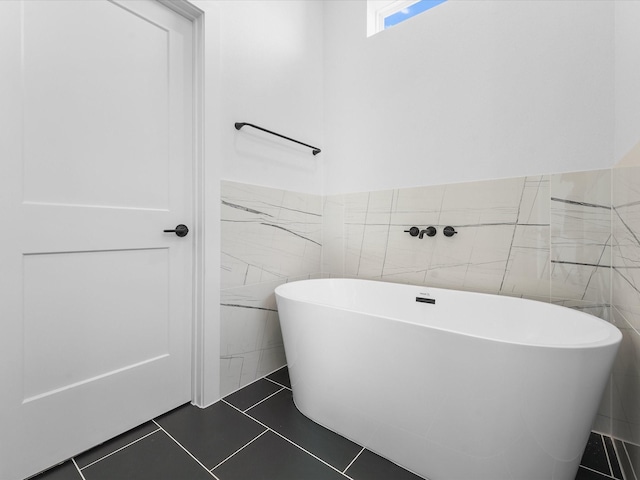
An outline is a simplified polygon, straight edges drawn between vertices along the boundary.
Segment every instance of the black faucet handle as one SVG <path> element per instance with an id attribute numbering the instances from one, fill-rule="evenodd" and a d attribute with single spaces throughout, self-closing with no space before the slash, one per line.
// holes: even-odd
<path id="1" fill-rule="evenodd" d="M 414 226 L 407 230 L 403 231 L 406 233 L 410 233 L 411 236 L 414 237 L 418 236 L 419 232 L 419 228 Z"/>
<path id="2" fill-rule="evenodd" d="M 452 237 L 454 234 L 459 233 L 451 226 L 446 226 L 443 231 L 444 235 L 447 237 Z"/>

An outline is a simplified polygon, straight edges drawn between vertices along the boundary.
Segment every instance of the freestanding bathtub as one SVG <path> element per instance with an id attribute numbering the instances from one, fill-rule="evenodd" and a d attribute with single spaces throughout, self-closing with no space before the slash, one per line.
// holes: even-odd
<path id="1" fill-rule="evenodd" d="M 300 281 L 281 285 L 275 290 L 295 404 L 305 416 L 429 480 L 574 480 L 622 334 L 615 326 L 593 316 L 555 305 L 509 297 L 362 280 L 325 279 Z"/>

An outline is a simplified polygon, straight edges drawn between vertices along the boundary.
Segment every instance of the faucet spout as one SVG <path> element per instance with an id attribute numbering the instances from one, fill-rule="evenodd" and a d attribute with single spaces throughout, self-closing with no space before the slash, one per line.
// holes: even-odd
<path id="1" fill-rule="evenodd" d="M 419 232 L 419 239 L 422 239 L 425 233 L 426 233 L 427 236 L 431 237 L 436 235 L 437 231 L 435 227 L 431 226 L 430 226 L 425 229 Z"/>

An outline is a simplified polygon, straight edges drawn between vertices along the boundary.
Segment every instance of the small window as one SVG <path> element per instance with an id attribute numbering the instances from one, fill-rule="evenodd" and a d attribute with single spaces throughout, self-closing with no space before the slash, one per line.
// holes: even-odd
<path id="1" fill-rule="evenodd" d="M 445 2 L 447 0 L 367 0 L 368 17 L 367 34 L 370 36 L 383 30 L 389 28 Z"/>

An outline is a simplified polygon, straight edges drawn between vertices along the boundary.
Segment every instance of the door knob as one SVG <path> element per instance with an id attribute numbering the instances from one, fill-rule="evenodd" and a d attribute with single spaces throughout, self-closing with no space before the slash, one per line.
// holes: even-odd
<path id="1" fill-rule="evenodd" d="M 166 233 L 175 233 L 177 236 L 182 237 L 186 236 L 188 234 L 189 230 L 187 226 L 183 224 L 180 224 L 175 227 L 175 229 L 167 230 L 162 230 Z"/>

